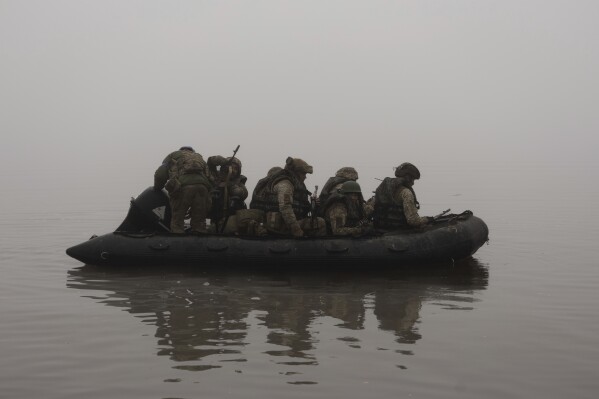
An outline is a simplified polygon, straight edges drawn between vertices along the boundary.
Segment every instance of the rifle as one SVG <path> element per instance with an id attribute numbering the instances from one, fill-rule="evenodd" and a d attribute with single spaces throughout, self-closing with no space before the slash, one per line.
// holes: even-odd
<path id="1" fill-rule="evenodd" d="M 223 233 L 230 216 L 228 212 L 229 200 L 228 188 L 228 184 L 230 179 L 231 171 L 231 165 L 232 161 L 241 146 L 238 144 L 234 151 L 230 161 L 220 167 L 227 166 L 227 175 L 225 181 L 224 187 L 223 204 L 223 215 L 225 215 L 225 219 L 221 227 L 220 233 Z"/>
<path id="2" fill-rule="evenodd" d="M 436 220 L 443 216 L 449 212 L 450 212 L 451 208 L 450 210 L 449 208 L 444 211 L 440 213 L 439 214 L 432 217 L 433 220 Z"/>
<path id="3" fill-rule="evenodd" d="M 318 189 L 318 185 L 316 185 L 315 188 L 314 192 L 311 197 L 311 225 L 313 229 L 314 227 L 314 223 L 317 217 L 316 212 L 316 201 Z"/>
<path id="4" fill-rule="evenodd" d="M 232 160 L 234 158 L 240 147 L 240 145 L 237 145 L 236 149 L 234 150 L 233 155 L 231 159 Z"/>

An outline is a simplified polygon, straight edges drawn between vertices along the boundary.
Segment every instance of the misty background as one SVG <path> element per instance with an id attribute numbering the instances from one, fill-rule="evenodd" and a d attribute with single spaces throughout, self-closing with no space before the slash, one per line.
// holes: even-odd
<path id="1" fill-rule="evenodd" d="M 407 160 L 417 165 L 424 176 L 415 186 L 422 202 L 441 179 L 458 181 L 464 176 L 439 176 L 446 167 L 476 168 L 503 164 L 531 166 L 542 184 L 559 184 L 543 171 L 565 164 L 576 169 L 577 178 L 594 181 L 599 177 L 597 156 L 599 41 L 599 3 L 592 1 L 422 1 L 337 0 L 301 1 L 121 1 L 20 1 L 0 0 L 0 183 L 4 189 L 3 207 L 18 202 L 33 209 L 40 200 L 86 209 L 109 201 L 126 211 L 128 199 L 152 184 L 154 170 L 168 153 L 184 145 L 192 145 L 201 155 L 231 155 L 237 145 L 250 192 L 271 166 L 282 166 L 287 156 L 302 157 L 316 169 L 306 182 L 309 189 L 322 184 L 341 166 L 356 166 L 364 193 L 375 190 L 379 178 L 393 175 L 393 167 Z M 88 189 L 99 186 L 107 188 L 102 199 Z M 476 190 L 475 179 L 467 185 Z"/>

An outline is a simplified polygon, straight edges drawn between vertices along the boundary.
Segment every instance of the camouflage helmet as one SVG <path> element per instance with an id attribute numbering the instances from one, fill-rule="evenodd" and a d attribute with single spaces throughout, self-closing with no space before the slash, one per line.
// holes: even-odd
<path id="1" fill-rule="evenodd" d="M 420 177 L 420 173 L 418 169 L 412 164 L 408 162 L 404 163 L 403 163 L 396 168 L 395 172 L 395 176 L 398 177 L 403 177 L 407 175 L 411 176 L 415 179 L 419 179 Z"/>
<path id="2" fill-rule="evenodd" d="M 190 146 L 183 146 L 181 147 L 180 147 L 179 151 L 184 151 L 182 150 L 193 152 L 195 152 L 193 148 Z"/>
<path id="3" fill-rule="evenodd" d="M 361 188 L 360 186 L 357 182 L 350 180 L 342 184 L 341 188 L 339 189 L 339 193 L 344 195 L 347 194 L 354 193 L 361 194 Z"/>
<path id="4" fill-rule="evenodd" d="M 286 161 L 285 169 L 292 171 L 296 173 L 313 173 L 313 167 L 300 158 L 296 158 L 288 157 Z"/>
<path id="5" fill-rule="evenodd" d="M 358 179 L 358 174 L 356 170 L 352 167 L 342 167 L 336 172 L 335 176 L 338 177 L 344 178 L 350 180 L 354 180 L 354 181 Z"/>

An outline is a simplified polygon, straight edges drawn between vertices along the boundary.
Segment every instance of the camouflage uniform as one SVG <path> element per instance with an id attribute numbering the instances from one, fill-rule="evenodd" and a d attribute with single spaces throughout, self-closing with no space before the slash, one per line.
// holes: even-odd
<path id="1" fill-rule="evenodd" d="M 313 222 L 312 218 L 303 218 L 298 220 L 292 206 L 292 200 L 294 192 L 294 186 L 287 180 L 283 180 L 273 186 L 273 191 L 277 194 L 279 205 L 279 211 L 285 226 L 281 231 L 283 233 L 290 232 L 293 236 L 300 237 L 304 235 L 318 236 L 322 236 L 326 235 L 326 225 L 324 219 L 318 217 Z M 276 218 L 276 212 L 268 212 L 266 216 L 267 222 Z"/>
<path id="2" fill-rule="evenodd" d="M 209 215 L 212 223 L 218 225 L 224 222 L 228 216 L 231 217 L 232 225 L 235 225 L 234 216 L 236 211 L 242 209 L 248 209 L 244 201 L 248 196 L 248 191 L 245 185 L 247 178 L 241 174 L 242 163 L 238 158 L 227 158 L 220 156 L 210 156 L 207 161 L 209 176 L 214 186 L 211 192 L 212 208 Z M 235 165 L 237 170 L 232 169 Z M 233 232 L 237 229 L 233 228 Z"/>
<path id="3" fill-rule="evenodd" d="M 374 210 L 375 200 L 375 196 L 372 196 L 371 198 L 367 200 L 364 204 L 364 211 L 367 216 L 371 216 L 373 214 Z"/>
<path id="4" fill-rule="evenodd" d="M 409 163 L 405 163 L 396 168 L 396 178 L 385 178 L 376 190 L 374 208 L 374 217 L 375 227 L 386 229 L 400 228 L 405 227 L 421 227 L 431 222 L 431 217 L 420 217 L 418 213 L 419 205 L 414 191 L 412 187 L 415 180 L 420 178 L 420 173 L 416 167 Z"/>
<path id="5" fill-rule="evenodd" d="M 207 163 L 209 173 L 214 185 L 218 187 L 224 187 L 226 181 L 228 176 L 228 170 L 227 166 L 234 163 L 238 168 L 239 172 L 234 175 L 229 175 L 227 187 L 229 196 L 238 198 L 243 202 L 248 196 L 248 191 L 245 185 L 247 178 L 241 174 L 241 170 L 242 166 L 241 161 L 237 158 L 227 158 L 220 156 L 212 156 L 208 158 Z M 216 169 L 220 166 L 220 170 Z"/>
<path id="6" fill-rule="evenodd" d="M 319 196 L 319 200 L 321 204 L 324 204 L 331 195 L 336 193 L 346 181 L 358 181 L 358 174 L 354 167 L 342 167 L 336 172 L 335 176 L 329 178 L 323 187 Z"/>
<path id="7" fill-rule="evenodd" d="M 281 234 L 290 234 L 297 237 L 305 235 L 316 236 L 326 235 L 326 225 L 323 218 L 311 218 L 307 216 L 310 211 L 309 193 L 300 177 L 301 174 L 312 173 L 312 167 L 301 159 L 288 157 L 285 168 L 261 180 L 254 191 L 250 207 L 254 209 L 260 209 L 266 212 L 266 226 L 269 231 Z"/>
<path id="8" fill-rule="evenodd" d="M 154 184 L 153 188 L 157 191 L 161 191 L 169 179 L 169 172 L 172 168 L 176 161 L 181 155 L 182 150 L 178 150 L 171 153 L 165 157 L 161 164 L 156 170 L 154 176 Z"/>
<path id="9" fill-rule="evenodd" d="M 255 236 L 264 236 L 268 234 L 268 232 L 264 226 L 265 218 L 265 212 L 257 209 L 250 209 L 247 211 L 240 211 L 236 213 L 238 224 L 238 232 L 240 235 Z M 252 198 L 255 196 L 259 187 L 264 187 L 270 177 L 284 169 L 280 167 L 276 166 L 269 169 L 266 177 L 259 180 L 253 193 Z"/>
<path id="10" fill-rule="evenodd" d="M 187 155 L 195 152 L 189 147 L 182 147 L 181 149 L 168 155 L 157 169 L 154 176 L 154 190 L 160 190 L 166 186 L 169 196 L 171 211 L 171 233 L 184 233 L 184 224 L 185 216 L 189 210 L 191 217 L 191 231 L 201 233 L 206 232 L 206 219 L 208 210 L 210 206 L 210 198 L 208 194 L 210 184 L 206 172 L 206 166 L 200 154 L 195 158 L 200 168 L 188 171 L 179 171 L 180 164 Z"/>
<path id="11" fill-rule="evenodd" d="M 368 219 L 371 213 L 371 208 L 364 202 L 359 184 L 351 179 L 342 184 L 335 194 L 331 195 L 323 206 L 325 218 L 333 235 L 352 235 L 354 236 L 366 233 L 371 229 Z"/>
<path id="12" fill-rule="evenodd" d="M 430 218 L 428 217 L 420 217 L 418 213 L 418 209 L 416 206 L 416 199 L 413 193 L 409 188 L 403 187 L 395 192 L 393 196 L 394 200 L 398 203 L 402 204 L 405 217 L 408 225 L 412 227 L 420 227 L 428 223 Z"/>
<path id="13" fill-rule="evenodd" d="M 184 233 L 184 221 L 188 209 L 191 216 L 190 225 L 192 232 L 202 233 L 206 233 L 206 220 L 209 206 L 210 198 L 208 194 L 208 186 L 203 184 L 195 184 L 191 185 L 182 185 L 180 189 L 170 194 L 170 200 L 172 216 L 171 223 L 171 232 L 176 233 Z"/>
<path id="14" fill-rule="evenodd" d="M 355 227 L 350 227 L 350 223 L 348 223 L 348 218 L 349 214 L 347 206 L 341 202 L 337 202 L 328 207 L 325 213 L 325 219 L 329 222 L 332 234 L 338 236 L 345 236 L 349 235 L 356 236 L 362 234 L 363 230 L 362 226 L 357 226 L 353 223 Z"/>

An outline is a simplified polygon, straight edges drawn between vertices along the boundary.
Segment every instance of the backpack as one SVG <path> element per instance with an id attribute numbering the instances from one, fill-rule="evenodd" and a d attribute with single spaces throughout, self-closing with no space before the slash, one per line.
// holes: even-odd
<path id="1" fill-rule="evenodd" d="M 181 182 L 179 181 L 179 177 L 186 174 L 200 174 L 205 175 L 206 171 L 206 164 L 202 156 L 198 153 L 183 150 L 179 152 L 178 156 L 171 158 L 169 172 L 169 179 L 165 185 L 165 189 L 171 194 L 179 190 L 181 186 Z"/>
<path id="2" fill-rule="evenodd" d="M 206 170 L 206 164 L 203 158 L 199 153 L 187 151 L 181 151 L 181 155 L 176 159 L 175 170 L 177 177 L 186 174 L 199 174 L 197 173 L 205 174 Z"/>

